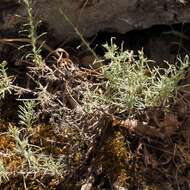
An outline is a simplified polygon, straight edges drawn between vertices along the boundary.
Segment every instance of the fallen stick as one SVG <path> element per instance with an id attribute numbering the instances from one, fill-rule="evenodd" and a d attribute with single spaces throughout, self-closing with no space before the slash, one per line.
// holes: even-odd
<path id="1" fill-rule="evenodd" d="M 156 137 L 161 138 L 163 139 L 165 135 L 162 133 L 161 132 L 159 128 L 157 128 L 150 126 L 145 122 L 139 122 L 138 120 L 132 119 L 120 120 L 116 118 L 113 115 L 112 117 L 112 127 L 114 127 L 118 126 L 123 127 L 129 130 L 129 132 L 133 132 L 139 134 L 139 135 L 143 135 L 151 137 Z"/>

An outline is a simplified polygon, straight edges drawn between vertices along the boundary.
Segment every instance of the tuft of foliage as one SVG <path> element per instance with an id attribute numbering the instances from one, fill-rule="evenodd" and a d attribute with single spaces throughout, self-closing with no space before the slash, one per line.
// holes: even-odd
<path id="1" fill-rule="evenodd" d="M 6 93 L 9 92 L 7 93 L 11 94 L 12 88 L 13 77 L 7 75 L 7 70 L 6 65 L 7 67 L 7 63 L 6 61 L 2 61 L 4 62 L 0 63 L 0 100 L 4 98 Z"/>
<path id="2" fill-rule="evenodd" d="M 19 131 L 17 127 L 11 126 L 10 125 L 8 133 L 15 141 L 16 145 L 15 150 L 15 154 L 23 157 L 23 162 L 22 164 L 20 173 L 23 173 L 24 175 L 40 173 L 42 172 L 45 176 L 47 174 L 52 175 L 56 175 L 61 176 L 62 174 L 62 166 L 59 159 L 57 160 L 52 157 L 53 156 L 48 155 L 40 154 L 41 150 L 41 148 L 37 146 L 35 146 L 29 143 L 28 138 L 29 137 L 25 137 L 21 138 L 21 131 Z"/>
<path id="3" fill-rule="evenodd" d="M 34 64 L 39 68 L 43 68 L 43 60 L 41 54 L 41 49 L 43 45 L 43 42 L 40 47 L 37 47 L 37 42 L 44 34 L 44 33 L 39 36 L 37 36 L 37 32 L 36 32 L 38 23 L 37 25 L 35 22 L 34 23 L 32 4 L 32 0 L 22 0 L 26 8 L 27 12 L 28 23 L 25 25 L 30 28 L 25 30 L 28 32 L 28 37 L 30 40 L 30 44 L 32 48 L 32 52 L 27 55 L 27 58 L 31 58 L 32 59 Z"/>
<path id="4" fill-rule="evenodd" d="M 5 166 L 2 160 L 0 160 L 0 184 L 5 181 L 8 181 L 9 180 L 8 175 L 8 171 L 7 171 Z"/>
<path id="5" fill-rule="evenodd" d="M 27 100 L 29 101 L 25 101 L 23 106 L 19 105 L 19 107 L 18 116 L 20 120 L 20 124 L 23 125 L 28 128 L 32 128 L 32 127 L 37 120 L 37 116 L 36 116 L 34 108 L 36 107 L 36 102 L 32 100 Z"/>
<path id="6" fill-rule="evenodd" d="M 134 52 L 129 50 L 123 51 L 123 48 L 119 49 L 112 41 L 111 46 L 105 43 L 104 47 L 107 51 L 105 54 L 105 58 L 111 62 L 109 64 L 102 67 L 102 73 L 104 80 L 102 83 L 94 85 L 92 84 L 87 84 L 87 91 L 85 99 L 87 103 L 86 105 L 92 109 L 95 108 L 102 107 L 105 109 L 109 107 L 113 107 L 120 112 L 134 110 L 139 110 L 144 109 L 148 107 L 152 107 L 162 105 L 166 106 L 170 99 L 174 97 L 179 87 L 177 86 L 179 82 L 185 76 L 185 71 L 189 64 L 189 58 L 187 55 L 184 61 L 180 61 L 180 65 L 179 66 L 166 63 L 166 68 L 162 68 L 154 67 L 150 70 L 149 63 L 153 61 L 147 59 L 144 55 L 143 51 L 138 51 L 138 55 L 134 55 Z"/>

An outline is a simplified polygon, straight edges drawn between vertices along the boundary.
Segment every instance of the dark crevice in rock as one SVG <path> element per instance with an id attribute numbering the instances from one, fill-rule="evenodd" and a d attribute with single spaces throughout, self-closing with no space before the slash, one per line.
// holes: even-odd
<path id="1" fill-rule="evenodd" d="M 101 44 L 110 43 L 110 38 L 114 38 L 114 42 L 119 46 L 123 43 L 125 49 L 130 49 L 136 51 L 140 50 L 143 48 L 145 53 L 149 58 L 159 62 L 166 60 L 173 62 L 177 55 L 185 56 L 185 54 L 189 54 L 190 50 L 190 44 L 189 46 L 190 36 L 190 24 L 186 23 L 187 24 L 165 25 L 157 25 L 147 29 L 141 30 L 136 30 L 128 32 L 125 34 L 114 33 L 102 32 L 98 33 L 95 39 L 91 45 L 96 51 L 100 55 L 104 55 L 104 49 Z"/>

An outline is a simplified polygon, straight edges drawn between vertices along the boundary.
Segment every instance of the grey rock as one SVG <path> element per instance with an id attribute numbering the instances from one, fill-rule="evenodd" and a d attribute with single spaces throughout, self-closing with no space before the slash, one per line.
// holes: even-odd
<path id="1" fill-rule="evenodd" d="M 184 0 L 38 0 L 33 0 L 33 9 L 37 18 L 48 24 L 49 29 L 54 36 L 55 37 L 61 40 L 71 40 L 75 38 L 79 38 L 71 24 L 66 21 L 64 17 L 64 13 L 68 17 L 71 23 L 86 37 L 90 37 L 100 31 L 112 31 L 121 33 L 125 33 L 132 30 L 144 29 L 156 25 L 164 24 L 168 25 L 178 23 L 185 23 L 190 21 L 190 4 Z M 1 0 L 0 5 L 0 30 L 12 28 L 22 21 L 24 20 L 19 17 L 15 16 L 16 14 L 26 17 L 26 11 L 19 1 L 15 0 Z"/>

